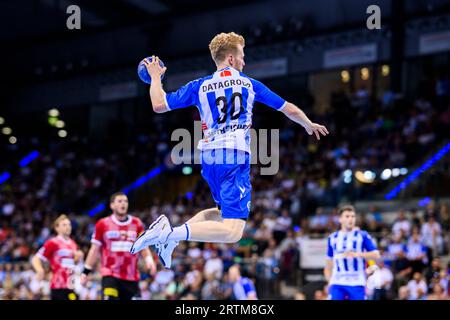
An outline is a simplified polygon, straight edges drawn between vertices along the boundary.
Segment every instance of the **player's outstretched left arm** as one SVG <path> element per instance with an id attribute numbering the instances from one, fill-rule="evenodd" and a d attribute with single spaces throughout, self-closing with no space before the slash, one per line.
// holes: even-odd
<path id="1" fill-rule="evenodd" d="M 166 67 L 162 68 L 159 63 L 159 57 L 152 56 L 151 62 L 147 59 L 144 60 L 144 63 L 151 78 L 151 83 L 149 92 L 153 110 L 157 113 L 164 113 L 170 110 L 166 107 L 165 98 L 165 93 L 162 87 L 161 75 L 165 73 L 167 69 Z"/>
<path id="2" fill-rule="evenodd" d="M 295 105 L 289 102 L 286 102 L 286 106 L 281 110 L 288 118 L 297 123 L 303 126 L 309 135 L 315 135 L 319 141 L 321 135 L 325 136 L 329 134 L 328 130 L 325 126 L 312 122 L 306 115 L 302 110 Z"/>

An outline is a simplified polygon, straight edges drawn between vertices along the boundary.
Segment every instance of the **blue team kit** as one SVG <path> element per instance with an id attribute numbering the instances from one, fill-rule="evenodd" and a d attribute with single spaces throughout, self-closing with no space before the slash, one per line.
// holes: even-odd
<path id="1" fill-rule="evenodd" d="M 273 92 L 260 82 L 251 78 L 231 67 L 227 67 L 217 71 L 213 74 L 190 82 L 175 92 L 166 94 L 166 104 L 169 110 L 173 110 L 194 105 L 198 108 L 201 118 L 204 137 L 199 143 L 198 147 L 201 151 L 202 169 L 202 175 L 209 185 L 214 200 L 221 209 L 223 218 L 248 218 L 251 205 L 250 161 L 250 130 L 252 122 L 252 110 L 255 102 L 259 102 L 277 110 L 282 110 L 286 104 L 285 100 Z"/>

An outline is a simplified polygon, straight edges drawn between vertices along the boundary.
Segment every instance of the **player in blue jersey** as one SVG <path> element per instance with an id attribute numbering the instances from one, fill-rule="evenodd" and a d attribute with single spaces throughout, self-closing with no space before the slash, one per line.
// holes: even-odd
<path id="1" fill-rule="evenodd" d="M 172 228 L 168 219 L 163 214 L 139 237 L 131 248 L 131 252 L 135 253 L 151 245 L 157 246 L 160 259 L 165 267 L 170 267 L 172 252 L 180 240 L 204 242 L 234 243 L 240 240 L 250 211 L 251 195 L 250 172 L 250 129 L 252 122 L 252 109 L 255 102 L 260 102 L 283 113 L 290 119 L 303 126 L 309 135 L 315 135 L 319 141 L 321 135 L 325 136 L 329 133 L 325 126 L 312 122 L 297 106 L 284 100 L 260 82 L 245 75 L 242 71 L 245 65 L 244 58 L 244 37 L 233 32 L 217 34 L 208 45 L 218 71 L 209 76 L 192 81 L 173 93 L 164 93 L 161 82 L 161 76 L 167 69 L 160 66 L 158 57 L 153 56 L 151 61 L 146 61 L 146 67 L 151 77 L 150 96 L 153 109 L 157 114 L 194 105 L 198 108 L 201 117 L 204 136 L 197 147 L 201 150 L 202 174 L 210 188 L 217 207 L 201 211 L 181 226 Z"/>
<path id="2" fill-rule="evenodd" d="M 241 274 L 239 265 L 235 264 L 228 269 L 229 280 L 233 285 L 233 298 L 236 300 L 258 300 L 258 299 L 255 287 L 251 279 L 242 276 Z"/>
<path id="3" fill-rule="evenodd" d="M 339 209 L 340 216 L 339 221 L 341 225 L 341 229 L 331 234 L 328 238 L 328 248 L 326 266 L 324 270 L 325 277 L 329 283 L 329 299 L 334 300 L 365 300 L 366 272 L 365 259 L 376 259 L 380 258 L 380 254 L 370 235 L 365 231 L 359 230 L 355 225 L 356 220 L 354 206 L 346 205 Z"/>

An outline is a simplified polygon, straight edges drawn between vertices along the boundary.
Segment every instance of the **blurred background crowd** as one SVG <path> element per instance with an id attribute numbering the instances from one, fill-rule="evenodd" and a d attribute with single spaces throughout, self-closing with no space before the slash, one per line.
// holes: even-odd
<path id="1" fill-rule="evenodd" d="M 196 1 L 152 0 L 150 7 L 140 0 L 111 2 L 107 8 L 92 1 L 80 0 L 87 33 L 62 34 L 58 26 L 67 17 L 61 1 L 21 1 L 0 4 L 0 21 L 11 24 L 0 36 L 8 49 L 0 53 L 8 83 L 1 93 L 0 132 L 0 299 L 49 299 L 51 273 L 38 282 L 29 260 L 53 233 L 52 223 L 59 214 L 66 213 L 72 221 L 72 236 L 86 256 L 96 221 L 108 214 L 108 196 L 124 189 L 130 200 L 130 213 L 139 217 L 147 227 L 160 213 L 168 216 L 174 226 L 180 224 L 197 212 L 214 204 L 197 164 L 174 165 L 169 154 L 175 144 L 170 135 L 180 127 L 192 132 L 192 123 L 200 118 L 195 107 L 161 115 L 152 113 L 147 88 L 137 79 L 136 66 L 145 54 L 158 54 L 169 68 L 163 83 L 167 92 L 214 70 L 206 45 L 215 33 L 232 30 L 242 34 L 247 40 L 245 72 L 259 80 L 286 99 L 301 107 L 314 122 L 326 124 L 331 134 L 318 142 L 306 134 L 304 129 L 264 105 L 255 104 L 253 128 L 279 129 L 279 169 L 276 175 L 261 175 L 262 162 L 252 166 L 252 211 L 242 239 L 234 245 L 181 243 L 175 251 L 172 270 L 163 269 L 159 263 L 156 275 L 141 273 L 141 299 L 232 299 L 232 282 L 227 271 L 234 264 L 240 264 L 242 275 L 253 279 L 259 299 L 327 299 L 328 294 L 322 271 L 326 253 L 323 246 L 311 246 L 311 239 L 320 241 L 339 228 L 337 209 L 341 203 L 353 203 L 357 210 L 357 225 L 372 234 L 383 257 L 377 261 L 367 261 L 367 295 L 369 299 L 444 300 L 449 298 L 450 214 L 450 69 L 450 2 L 441 0 L 411 1 L 378 0 L 383 16 L 381 30 L 366 30 L 366 9 L 370 0 L 318 0 L 313 3 L 294 0 L 272 1 L 251 1 L 245 6 L 239 1 L 215 2 L 199 7 Z M 82 300 L 100 299 L 100 277 L 98 267 L 90 276 L 87 287 L 80 286 L 79 275 L 84 264 L 81 260 L 75 271 L 75 290 Z M 22 26 L 16 27 L 14 11 L 20 12 Z M 271 12 L 270 20 L 259 12 Z M 245 17 L 231 21 L 228 16 Z"/>

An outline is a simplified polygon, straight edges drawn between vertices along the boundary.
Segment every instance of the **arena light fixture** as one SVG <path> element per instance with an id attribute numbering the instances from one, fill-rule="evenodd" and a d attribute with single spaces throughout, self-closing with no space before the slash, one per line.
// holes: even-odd
<path id="1" fill-rule="evenodd" d="M 40 154 L 37 150 L 33 151 L 21 159 L 19 163 L 20 167 L 22 167 L 22 168 L 27 166 L 33 161 L 38 158 Z"/>
<path id="2" fill-rule="evenodd" d="M 426 206 L 431 200 L 431 198 L 430 197 L 426 197 L 418 201 L 418 205 L 422 207 Z"/>
<path id="3" fill-rule="evenodd" d="M 10 135 L 12 133 L 12 129 L 9 127 L 5 127 L 2 129 L 2 133 L 5 135 Z"/>
<path id="4" fill-rule="evenodd" d="M 58 132 L 58 136 L 62 138 L 63 138 L 67 137 L 67 133 L 68 134 L 66 130 L 59 130 Z"/>
<path id="5" fill-rule="evenodd" d="M 341 78 L 342 82 L 347 83 L 350 81 L 350 74 L 347 70 L 343 70 L 342 72 L 341 70 Z"/>
<path id="6" fill-rule="evenodd" d="M 54 126 L 55 126 L 58 121 L 58 119 L 59 118 L 50 116 L 48 119 L 48 121 L 49 125 Z"/>
<path id="7" fill-rule="evenodd" d="M 58 109 L 54 108 L 52 110 L 51 108 L 48 112 L 48 115 L 51 117 L 58 117 L 60 113 Z"/>
<path id="8" fill-rule="evenodd" d="M 348 169 L 344 171 L 343 174 L 344 179 L 344 183 L 348 184 L 352 182 L 352 174 L 353 176 L 352 170 Z"/>
<path id="9" fill-rule="evenodd" d="M 64 128 L 65 126 L 65 122 L 61 120 L 57 120 L 59 121 L 56 121 L 55 126 L 58 128 Z"/>
<path id="10" fill-rule="evenodd" d="M 7 181 L 10 177 L 10 173 L 8 172 L 2 172 L 4 173 L 0 174 L 0 184 L 2 184 Z"/>
<path id="11" fill-rule="evenodd" d="M 391 177 L 392 173 L 392 170 L 388 168 L 382 171 L 381 176 L 380 176 L 382 180 L 387 180 Z"/>
<path id="12" fill-rule="evenodd" d="M 398 168 L 393 168 L 392 171 L 392 177 L 398 177 L 400 174 L 400 169 Z"/>
<path id="13" fill-rule="evenodd" d="M 192 174 L 193 170 L 191 166 L 184 166 L 182 169 L 182 173 L 185 175 L 189 175 Z"/>
<path id="14" fill-rule="evenodd" d="M 17 143 L 17 138 L 15 136 L 11 136 L 10 138 L 9 136 L 9 142 L 10 144 L 14 144 Z"/>
<path id="15" fill-rule="evenodd" d="M 367 67 L 363 67 L 362 69 L 361 67 L 361 79 L 364 80 L 368 80 L 370 76 L 370 72 L 368 68 Z"/>
<path id="16" fill-rule="evenodd" d="M 3 125 L 5 123 L 5 119 L 2 117 L 0 117 L 0 125 Z"/>
<path id="17" fill-rule="evenodd" d="M 420 167 L 415 170 L 410 174 L 400 183 L 384 196 L 386 200 L 390 200 L 397 196 L 400 191 L 404 189 L 415 180 L 424 172 L 426 171 L 450 151 L 450 142 L 449 142 L 420 166 Z"/>
<path id="18" fill-rule="evenodd" d="M 367 184 L 372 183 L 374 180 L 374 176 L 373 172 L 369 171 L 365 171 L 363 174 L 363 172 L 358 170 L 358 171 L 355 172 L 355 177 L 359 182 Z"/>
<path id="19" fill-rule="evenodd" d="M 389 75 L 390 73 L 390 67 L 387 65 L 383 65 L 381 71 L 383 76 L 385 77 Z"/>

